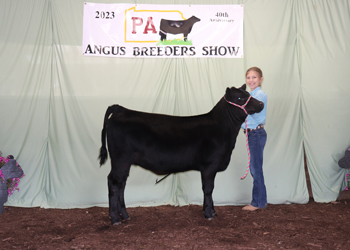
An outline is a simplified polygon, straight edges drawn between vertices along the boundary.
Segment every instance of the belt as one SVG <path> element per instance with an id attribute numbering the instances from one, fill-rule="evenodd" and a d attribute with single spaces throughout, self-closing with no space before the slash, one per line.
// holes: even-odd
<path id="1" fill-rule="evenodd" d="M 246 131 L 244 128 L 244 132 L 245 134 L 248 130 L 248 133 L 252 131 L 260 129 L 264 127 L 264 125 L 263 124 L 259 124 L 255 129 L 249 129 L 249 127 Z"/>

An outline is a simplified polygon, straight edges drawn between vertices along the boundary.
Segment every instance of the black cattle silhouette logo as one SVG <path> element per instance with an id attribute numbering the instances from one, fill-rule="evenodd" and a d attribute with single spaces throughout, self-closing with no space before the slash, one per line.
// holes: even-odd
<path id="1" fill-rule="evenodd" d="M 168 33 L 173 34 L 180 34 L 182 33 L 184 37 L 184 41 L 187 41 L 187 37 L 190 32 L 191 32 L 192 28 L 195 23 L 200 21 L 200 19 L 194 16 L 193 16 L 188 19 L 184 20 L 171 20 L 161 19 L 160 25 L 160 29 L 159 34 L 162 41 L 166 40 L 166 37 Z"/>

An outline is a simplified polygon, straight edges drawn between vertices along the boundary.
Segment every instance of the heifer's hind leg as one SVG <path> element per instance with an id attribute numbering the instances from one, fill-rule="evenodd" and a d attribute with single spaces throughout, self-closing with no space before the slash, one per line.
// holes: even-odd
<path id="1" fill-rule="evenodd" d="M 109 208 L 109 214 L 111 221 L 112 225 L 117 225 L 121 223 L 120 219 L 119 218 L 119 204 L 118 206 L 119 200 L 119 195 L 120 191 L 118 190 L 118 186 L 117 182 L 113 176 L 111 172 L 108 176 L 108 184 Z"/>
<path id="2" fill-rule="evenodd" d="M 112 225 L 117 225 L 121 223 L 120 218 L 119 220 L 119 215 L 124 219 L 129 219 L 129 215 L 127 213 L 125 205 L 124 197 L 124 193 L 126 182 L 129 173 L 130 165 L 127 170 L 128 171 L 121 172 L 113 168 L 113 163 L 112 165 L 112 169 L 108 177 L 109 200 L 109 213 L 111 220 Z"/>
<path id="3" fill-rule="evenodd" d="M 124 183 L 123 181 L 123 184 L 120 190 L 119 199 L 119 214 L 121 218 L 125 220 L 129 220 L 130 218 L 127 212 L 125 204 L 124 195 L 125 188 L 126 184 L 126 179 Z"/>
<path id="4" fill-rule="evenodd" d="M 214 182 L 216 174 L 217 173 L 207 173 L 201 172 L 202 182 L 202 187 L 204 195 L 203 210 L 203 211 L 205 218 L 209 219 L 209 220 L 213 218 L 213 216 L 216 216 L 216 213 L 214 209 L 214 205 L 212 197 L 212 195 L 214 187 Z"/>

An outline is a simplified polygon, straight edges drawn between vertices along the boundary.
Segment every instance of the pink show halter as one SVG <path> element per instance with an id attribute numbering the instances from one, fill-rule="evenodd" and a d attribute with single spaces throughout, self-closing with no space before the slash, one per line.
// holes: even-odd
<path id="1" fill-rule="evenodd" d="M 246 138 L 246 143 L 248 154 L 248 164 L 247 169 L 244 175 L 239 179 L 243 180 L 247 175 L 249 171 L 250 165 L 250 153 L 248 139 L 247 122 L 247 120 L 245 120 L 245 124 Z M 251 98 L 251 96 L 249 96 L 249 97 L 245 104 L 243 105 L 242 106 L 229 101 L 224 97 L 224 98 L 226 101 L 227 102 L 242 109 L 248 116 L 247 110 L 246 112 L 245 107 L 248 103 Z"/>

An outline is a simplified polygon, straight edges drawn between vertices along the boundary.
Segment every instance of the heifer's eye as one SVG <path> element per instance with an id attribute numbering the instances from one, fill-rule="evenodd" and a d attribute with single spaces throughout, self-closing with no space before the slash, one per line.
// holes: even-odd
<path id="1" fill-rule="evenodd" d="M 241 100 L 240 96 L 239 98 L 238 96 L 238 100 Z"/>

